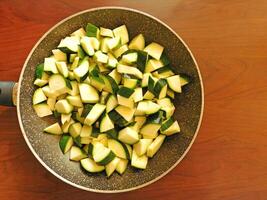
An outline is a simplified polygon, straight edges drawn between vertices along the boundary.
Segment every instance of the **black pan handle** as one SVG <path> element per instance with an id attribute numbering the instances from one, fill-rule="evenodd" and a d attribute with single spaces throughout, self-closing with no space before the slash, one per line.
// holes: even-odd
<path id="1" fill-rule="evenodd" d="M 6 81 L 0 81 L 0 105 L 7 106 L 15 106 L 16 104 L 16 86 L 17 85 L 16 82 Z"/>

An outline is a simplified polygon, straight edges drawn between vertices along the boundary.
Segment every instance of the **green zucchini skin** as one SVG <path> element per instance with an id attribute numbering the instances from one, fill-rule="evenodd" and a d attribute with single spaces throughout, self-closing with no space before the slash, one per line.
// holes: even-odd
<path id="1" fill-rule="evenodd" d="M 134 93 L 134 89 L 128 88 L 123 86 L 117 91 L 117 95 L 118 94 L 121 96 L 128 98 Z"/>

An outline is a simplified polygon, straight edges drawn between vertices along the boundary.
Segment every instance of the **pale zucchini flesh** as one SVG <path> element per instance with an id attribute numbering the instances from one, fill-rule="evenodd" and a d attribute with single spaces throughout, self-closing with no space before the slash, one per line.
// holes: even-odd
<path id="1" fill-rule="evenodd" d="M 147 156 L 149 157 L 153 157 L 157 152 L 163 143 L 166 136 L 164 135 L 160 135 L 148 146 L 147 151 Z"/>
<path id="2" fill-rule="evenodd" d="M 62 130 L 58 122 L 56 123 L 55 123 L 49 126 L 44 129 L 44 132 L 57 135 L 63 134 Z"/>
<path id="3" fill-rule="evenodd" d="M 105 170 L 105 166 L 102 166 L 95 163 L 95 161 L 90 158 L 84 158 L 86 159 L 82 159 L 80 162 L 82 167 L 87 171 L 93 173 L 100 172 L 104 170 Z"/>

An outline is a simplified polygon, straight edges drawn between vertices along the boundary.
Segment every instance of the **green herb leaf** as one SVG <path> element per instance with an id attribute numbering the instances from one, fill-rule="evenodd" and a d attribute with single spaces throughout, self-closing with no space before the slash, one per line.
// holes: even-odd
<path id="1" fill-rule="evenodd" d="M 86 27 L 86 35 L 89 37 L 96 37 L 97 35 L 98 27 L 97 27 L 94 25 L 90 23 L 88 23 Z"/>
<path id="2" fill-rule="evenodd" d="M 42 75 L 44 71 L 44 63 L 40 63 L 42 64 L 37 65 L 35 72 L 36 78 L 37 78 L 41 79 L 42 77 Z"/>

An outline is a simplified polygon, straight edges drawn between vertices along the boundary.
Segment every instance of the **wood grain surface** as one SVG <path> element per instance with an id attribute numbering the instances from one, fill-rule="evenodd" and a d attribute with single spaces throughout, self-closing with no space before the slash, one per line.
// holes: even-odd
<path id="1" fill-rule="evenodd" d="M 171 26 L 187 43 L 193 52 L 198 62 L 204 80 L 205 92 L 205 109 L 203 121 L 199 134 L 192 148 L 183 161 L 171 172 L 159 181 L 147 187 L 132 192 L 120 194 L 98 194 L 82 191 L 63 183 L 43 168 L 31 153 L 24 140 L 20 131 L 15 108 L 0 107 L 0 200 L 39 199 L 45 200 L 52 199 L 62 199 L 66 200 L 79 199 L 163 199 L 212 200 L 216 199 L 239 200 L 250 200 L 267 199 L 267 0 L 166 0 L 132 1 L 104 0 L 100 1 L 90 0 L 61 1 L 43 0 L 0 0 L 0 80 L 10 80 L 17 81 L 24 62 L 32 47 L 43 34 L 52 26 L 60 20 L 78 11 L 98 6 L 117 5 L 135 8 L 145 11 L 159 18 Z"/>

